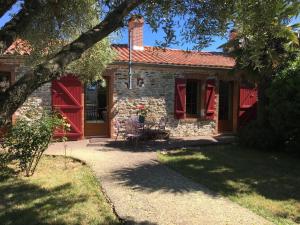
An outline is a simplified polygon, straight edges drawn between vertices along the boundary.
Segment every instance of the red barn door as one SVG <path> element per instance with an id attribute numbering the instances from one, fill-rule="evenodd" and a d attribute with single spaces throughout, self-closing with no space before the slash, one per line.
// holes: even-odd
<path id="1" fill-rule="evenodd" d="M 257 89 L 254 85 L 248 84 L 241 84 L 240 88 L 239 117 L 239 127 L 243 127 L 244 126 L 252 120 L 256 120 L 257 110 Z"/>
<path id="2" fill-rule="evenodd" d="M 56 111 L 66 118 L 67 122 L 71 125 L 69 133 L 67 131 L 66 137 L 70 140 L 77 140 L 82 138 L 83 134 L 82 128 L 83 112 L 82 99 L 83 87 L 81 82 L 75 77 L 71 75 L 66 76 L 52 82 L 52 106 L 54 111 Z M 65 134 L 59 130 L 56 130 L 54 134 L 55 137 L 61 137 Z"/>

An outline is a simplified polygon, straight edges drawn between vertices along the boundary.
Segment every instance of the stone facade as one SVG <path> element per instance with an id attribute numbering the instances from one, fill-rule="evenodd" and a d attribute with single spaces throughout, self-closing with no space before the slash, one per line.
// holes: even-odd
<path id="1" fill-rule="evenodd" d="M 14 116 L 15 120 L 18 116 L 25 114 L 23 113 L 32 107 L 42 108 L 46 110 L 50 110 L 51 108 L 51 84 L 49 83 L 44 85 L 35 91 L 27 100 L 17 111 Z M 9 72 L 11 78 L 11 82 L 14 82 L 21 78 L 25 73 L 27 68 L 23 66 L 24 58 L 25 57 L 19 56 L 11 56 L 7 55 L 9 56 L 1 56 L 0 59 L 0 71 Z"/>
<path id="2" fill-rule="evenodd" d="M 203 116 L 200 118 L 188 118 L 179 120 L 175 118 L 174 113 L 175 83 L 176 78 L 198 79 L 205 80 L 209 78 L 218 76 L 218 78 L 224 77 L 224 71 L 211 69 L 202 69 L 198 68 L 192 69 L 158 66 L 148 66 L 142 65 L 140 66 L 134 65 L 133 69 L 132 90 L 127 89 L 128 81 L 128 66 L 125 64 L 117 64 L 110 66 L 109 70 L 114 71 L 108 76 L 113 76 L 113 96 L 112 119 L 111 123 L 112 135 L 116 135 L 117 130 L 114 125 L 117 120 L 121 125 L 121 131 L 125 130 L 125 121 L 131 116 L 136 115 L 137 110 L 135 105 L 144 104 L 149 110 L 146 120 L 154 120 L 157 124 L 161 118 L 167 119 L 166 129 L 170 131 L 171 136 L 176 137 L 182 137 L 208 135 L 212 135 L 216 133 L 217 120 L 205 120 Z M 28 108 L 33 106 L 51 110 L 51 83 L 48 83 L 36 90 L 16 113 L 16 117 L 22 115 Z M 25 72 L 25 68 L 17 67 L 15 71 L 17 81 Z"/>
<path id="3" fill-rule="evenodd" d="M 136 115 L 136 109 L 135 105 L 143 104 L 150 110 L 146 118 L 149 117 L 153 120 L 159 121 L 163 117 L 167 119 L 167 124 L 166 129 L 170 131 L 171 136 L 176 137 L 182 137 L 206 135 L 211 135 L 215 133 L 216 122 L 199 119 L 189 119 L 177 120 L 174 116 L 175 78 L 180 78 L 197 73 L 198 79 L 204 79 L 215 74 L 215 71 L 199 69 L 195 70 L 188 70 L 169 68 L 140 66 L 133 69 L 134 73 L 132 81 L 133 88 L 130 91 L 127 87 L 128 83 L 128 68 L 125 66 L 116 66 L 114 74 L 113 109 L 113 113 L 114 121 L 118 120 L 121 125 L 121 131 L 125 129 L 124 125 L 124 121 L 131 116 Z"/>
<path id="4" fill-rule="evenodd" d="M 39 88 L 31 94 L 23 105 L 16 111 L 15 116 L 16 117 L 18 117 L 25 113 L 28 109 L 33 107 L 38 108 L 41 110 L 51 110 L 52 106 L 51 91 L 51 83 L 46 83 L 46 84 Z M 16 80 L 23 76 L 27 69 L 23 67 L 19 67 L 16 72 Z"/>

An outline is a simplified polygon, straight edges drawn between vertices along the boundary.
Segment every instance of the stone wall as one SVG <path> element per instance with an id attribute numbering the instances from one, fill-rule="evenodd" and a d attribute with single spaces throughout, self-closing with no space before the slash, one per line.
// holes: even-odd
<path id="1" fill-rule="evenodd" d="M 167 118 L 167 124 L 166 128 L 170 131 L 171 136 L 176 137 L 181 137 L 205 135 L 212 135 L 215 131 L 215 122 L 198 119 L 189 119 L 179 120 L 174 118 L 174 107 L 175 85 L 175 78 L 184 77 L 183 74 L 190 73 L 194 73 L 195 71 L 190 71 L 166 68 L 165 69 L 157 67 L 136 67 L 133 69 L 134 73 L 132 81 L 133 86 L 132 90 L 127 89 L 128 79 L 128 68 L 125 66 L 117 66 L 114 75 L 114 94 L 113 99 L 114 105 L 113 109 L 114 121 L 118 121 L 121 125 L 121 133 L 125 128 L 124 124 L 126 119 L 133 115 L 136 115 L 136 109 L 134 105 L 143 104 L 150 110 L 147 117 L 158 122 L 163 117 Z M 212 75 L 214 71 L 198 70 L 197 71 L 198 74 L 203 74 L 203 79 L 207 76 Z"/>
<path id="2" fill-rule="evenodd" d="M 46 84 L 42 86 L 32 93 L 24 103 L 17 111 L 15 114 L 16 117 L 20 117 L 19 116 L 24 114 L 28 109 L 33 107 L 46 110 L 51 110 L 52 106 L 51 101 L 52 101 L 51 96 L 51 83 L 46 83 Z M 17 68 L 16 73 L 16 80 L 20 79 L 25 73 L 27 69 L 21 66 Z"/>
<path id="3" fill-rule="evenodd" d="M 15 118 L 23 114 L 28 108 L 35 107 L 42 108 L 46 110 L 47 110 L 51 109 L 51 83 L 47 83 L 35 91 L 27 100 L 17 111 L 15 114 Z M 0 59 L 0 71 L 6 71 L 10 73 L 12 77 L 12 82 L 14 82 L 21 78 L 25 73 L 28 68 L 24 67 L 23 63 L 25 59 L 21 56 L 1 56 Z"/>

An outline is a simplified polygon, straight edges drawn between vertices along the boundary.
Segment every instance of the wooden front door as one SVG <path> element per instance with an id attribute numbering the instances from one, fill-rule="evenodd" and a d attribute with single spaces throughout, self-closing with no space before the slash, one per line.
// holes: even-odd
<path id="1" fill-rule="evenodd" d="M 219 86 L 219 115 L 218 128 L 219 132 L 232 132 L 233 130 L 233 82 L 229 81 L 220 81 Z"/>
<path id="2" fill-rule="evenodd" d="M 62 116 L 63 116 L 70 125 L 70 130 L 65 134 L 61 131 L 57 129 L 54 133 L 54 137 L 61 137 L 65 135 L 69 140 L 77 140 L 82 138 L 83 134 L 82 126 L 83 110 L 82 101 L 83 87 L 81 82 L 74 76 L 69 75 L 61 78 L 52 82 L 52 104 L 53 110 L 58 112 Z"/>
<path id="3" fill-rule="evenodd" d="M 109 79 L 105 79 L 104 81 L 100 81 L 85 85 L 85 136 L 90 137 L 96 136 L 107 137 L 109 136 L 108 106 L 109 102 Z"/>

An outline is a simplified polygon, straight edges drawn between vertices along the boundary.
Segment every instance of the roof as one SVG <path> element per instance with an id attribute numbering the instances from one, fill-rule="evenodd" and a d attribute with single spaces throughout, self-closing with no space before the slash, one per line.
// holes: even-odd
<path id="1" fill-rule="evenodd" d="M 174 49 L 153 47 L 145 46 L 143 50 L 132 50 L 132 62 L 145 64 L 168 65 L 186 66 L 195 67 L 227 68 L 228 69 L 235 67 L 235 60 L 231 57 L 223 53 L 217 52 L 188 51 Z M 28 42 L 18 39 L 3 53 L 6 55 L 29 55 L 31 51 L 31 48 Z M 128 45 L 112 45 L 113 49 L 117 52 L 117 56 L 115 62 L 129 62 L 129 52 Z"/>
<path id="2" fill-rule="evenodd" d="M 30 54 L 32 49 L 31 48 L 29 43 L 28 42 L 21 39 L 17 39 L 5 50 L 4 55 L 28 55 Z"/>
<path id="3" fill-rule="evenodd" d="M 229 69 L 235 67 L 235 59 L 223 53 L 217 52 L 188 51 L 173 49 L 166 48 L 166 49 L 154 47 L 145 46 L 143 50 L 132 50 L 132 62 L 137 63 L 147 64 L 168 65 L 188 66 L 195 67 L 202 67 L 223 68 L 227 68 Z M 113 49 L 117 52 L 117 58 L 114 60 L 117 62 L 128 62 L 129 58 L 129 50 L 127 45 L 112 45 Z"/>

